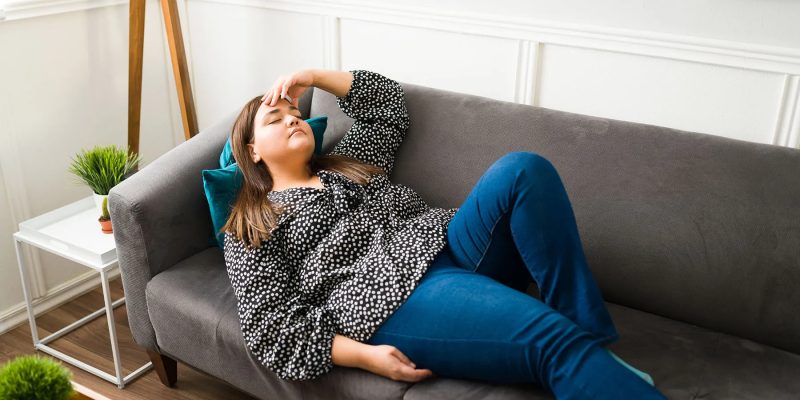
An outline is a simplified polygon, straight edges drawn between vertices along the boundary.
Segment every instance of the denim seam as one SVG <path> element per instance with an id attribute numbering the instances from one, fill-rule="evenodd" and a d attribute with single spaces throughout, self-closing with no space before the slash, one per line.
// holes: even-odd
<path id="1" fill-rule="evenodd" d="M 382 331 L 381 334 L 386 335 L 403 337 L 426 340 L 444 342 L 476 342 L 489 343 L 519 345 L 523 345 L 526 343 L 504 340 L 471 339 L 445 338 L 431 338 L 423 336 L 408 335 L 397 333 Z"/>
<path id="2" fill-rule="evenodd" d="M 486 246 L 479 260 L 476 264 L 475 269 L 474 267 L 473 272 L 477 272 L 477 270 L 488 252 L 488 250 L 492 243 L 493 242 L 494 232 L 499 221 L 506 215 L 504 211 L 498 218 L 493 225 L 490 231 L 489 236 L 490 236 L 489 241 Z"/>

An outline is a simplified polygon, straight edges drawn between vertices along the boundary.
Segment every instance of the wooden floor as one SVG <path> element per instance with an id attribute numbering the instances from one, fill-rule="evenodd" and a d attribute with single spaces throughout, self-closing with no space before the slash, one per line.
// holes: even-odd
<path id="1" fill-rule="evenodd" d="M 58 360 L 72 371 L 74 381 L 112 399 L 135 399 L 139 400 L 166 399 L 255 399 L 224 382 L 178 362 L 177 384 L 172 388 L 164 387 L 152 369 L 120 389 L 114 384 L 63 361 Z M 85 325 L 49 343 L 51 347 L 114 375 L 113 357 L 109 337 L 107 318 L 104 314 Z M 98 283 L 97 288 L 63 305 L 37 317 L 37 326 L 40 339 L 104 306 L 102 290 Z M 113 309 L 115 318 L 123 376 L 127 375 L 149 361 L 146 352 L 134 343 L 129 327 L 125 303 Z M 20 355 L 37 354 L 55 359 L 48 354 L 34 350 L 29 323 L 25 323 L 0 336 L 0 365 Z M 116 277 L 110 284 L 112 302 L 122 297 L 123 293 L 120 277 Z"/>

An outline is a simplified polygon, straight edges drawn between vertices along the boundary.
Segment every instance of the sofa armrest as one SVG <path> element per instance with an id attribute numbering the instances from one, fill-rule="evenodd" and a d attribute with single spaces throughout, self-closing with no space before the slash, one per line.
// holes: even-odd
<path id="1" fill-rule="evenodd" d="M 158 352 L 154 331 L 147 310 L 145 287 L 151 278 L 182 260 L 209 247 L 213 228 L 207 201 L 204 194 L 201 170 L 219 168 L 219 155 L 229 134 L 238 110 L 167 152 L 118 184 L 109 193 L 109 207 L 130 327 L 136 344 Z"/>

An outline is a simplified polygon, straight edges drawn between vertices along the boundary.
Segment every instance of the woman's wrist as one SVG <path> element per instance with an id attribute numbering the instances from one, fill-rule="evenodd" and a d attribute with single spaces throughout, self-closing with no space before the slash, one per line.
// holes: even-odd
<path id="1" fill-rule="evenodd" d="M 317 69 L 307 69 L 306 72 L 311 76 L 312 82 L 311 86 L 312 86 L 316 87 L 318 80 L 318 76 L 319 70 Z"/>
<path id="2" fill-rule="evenodd" d="M 362 368 L 367 365 L 370 345 L 362 343 L 340 334 L 336 334 L 333 341 L 332 356 L 332 360 L 335 365 L 351 367 Z"/>

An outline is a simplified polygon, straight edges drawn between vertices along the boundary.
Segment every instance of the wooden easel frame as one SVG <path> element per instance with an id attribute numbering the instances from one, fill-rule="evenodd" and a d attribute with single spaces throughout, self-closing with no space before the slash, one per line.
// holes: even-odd
<path id="1" fill-rule="evenodd" d="M 197 117 L 192 93 L 179 18 L 176 0 L 161 0 L 161 4 L 170 51 L 185 137 L 187 141 L 198 133 Z M 140 120 L 141 114 L 141 99 L 145 10 L 145 0 L 130 0 L 129 56 L 128 137 L 129 153 L 139 153 Z"/>

